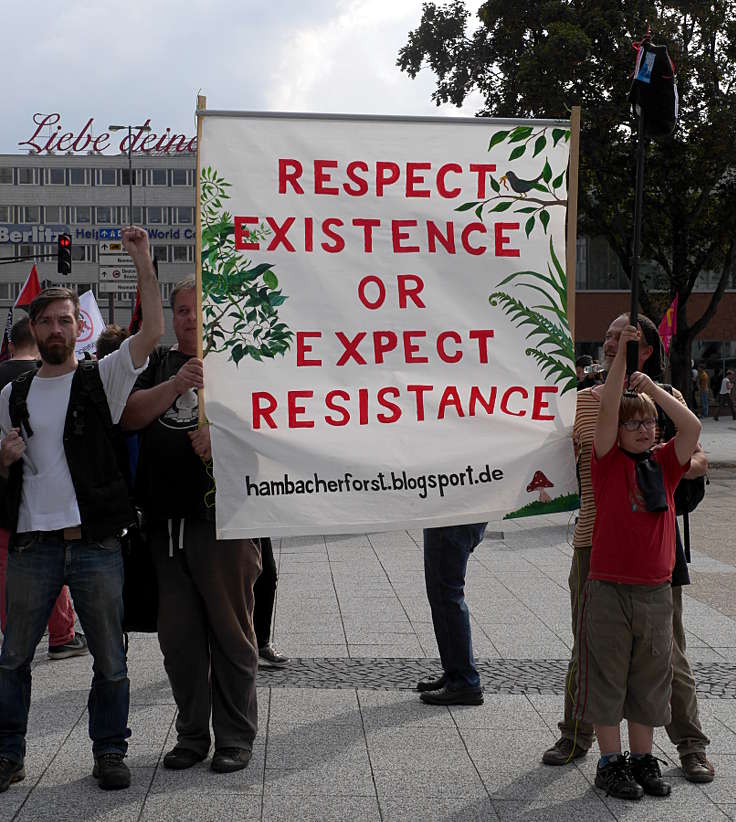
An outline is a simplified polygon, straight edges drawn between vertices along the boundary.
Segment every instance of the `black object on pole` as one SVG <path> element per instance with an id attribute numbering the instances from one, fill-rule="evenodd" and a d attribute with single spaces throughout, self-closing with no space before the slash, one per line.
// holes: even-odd
<path id="1" fill-rule="evenodd" d="M 675 70 L 665 45 L 655 45 L 651 43 L 652 32 L 650 26 L 640 42 L 634 44 L 637 54 L 629 98 L 637 123 L 635 202 L 631 268 L 631 298 L 630 321 L 636 327 L 638 320 L 640 281 L 639 268 L 641 248 L 641 233 L 643 202 L 645 157 L 650 138 L 664 142 L 674 131 L 678 113 L 678 97 Z M 638 342 L 632 341 L 627 344 L 627 375 L 638 369 Z"/>

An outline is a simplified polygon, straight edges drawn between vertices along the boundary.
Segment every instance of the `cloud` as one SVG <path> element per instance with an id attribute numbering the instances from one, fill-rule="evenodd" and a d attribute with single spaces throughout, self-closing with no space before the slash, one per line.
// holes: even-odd
<path id="1" fill-rule="evenodd" d="M 461 111 L 451 106 L 438 108 L 432 103 L 433 76 L 427 69 L 414 81 L 395 66 L 398 51 L 421 19 L 421 0 L 287 0 L 269 4 L 228 0 L 191 0 L 186 6 L 172 0 L 127 0 L 121 3 L 68 0 L 62 4 L 45 0 L 35 4 L 7 3 L 3 10 L 3 62 L 14 81 L 4 86 L 3 116 L 0 120 L 0 152 L 18 152 L 17 143 L 33 133 L 32 114 L 60 112 L 64 129 L 78 131 L 91 116 L 97 133 L 113 122 L 136 122 L 151 117 L 153 130 L 161 133 L 166 126 L 179 133 L 193 134 L 196 93 L 206 93 L 209 108 L 408 114 L 473 114 L 481 105 L 473 98 Z M 474 12 L 479 2 L 468 3 Z"/>

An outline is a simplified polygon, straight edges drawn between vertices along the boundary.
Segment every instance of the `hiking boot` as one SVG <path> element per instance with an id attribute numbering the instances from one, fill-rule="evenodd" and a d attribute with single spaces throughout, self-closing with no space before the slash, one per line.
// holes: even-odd
<path id="1" fill-rule="evenodd" d="M 48 651 L 48 659 L 53 660 L 59 660 L 76 656 L 87 655 L 89 651 L 86 638 L 83 633 L 75 632 L 74 636 L 69 642 L 62 645 L 49 646 Z"/>
<path id="2" fill-rule="evenodd" d="M 714 767 L 709 761 L 706 756 L 705 751 L 698 751 L 681 756 L 681 763 L 682 770 L 686 779 L 694 783 L 709 783 L 713 781 L 714 777 Z"/>
<path id="3" fill-rule="evenodd" d="M 595 786 L 606 790 L 606 796 L 612 796 L 616 798 L 632 800 L 639 800 L 644 796 L 644 791 L 640 784 L 633 777 L 628 753 L 613 755 L 605 765 L 598 764 L 595 779 Z"/>
<path id="4" fill-rule="evenodd" d="M 482 705 L 484 700 L 483 693 L 481 687 L 473 688 L 450 689 L 446 685 L 437 690 L 425 691 L 420 694 L 420 698 L 425 704 L 440 705 Z"/>
<path id="5" fill-rule="evenodd" d="M 211 770 L 220 773 L 229 773 L 243 769 L 248 765 L 251 755 L 251 751 L 247 749 L 235 748 L 223 748 L 215 750 L 211 765 Z"/>
<path id="6" fill-rule="evenodd" d="M 25 778 L 24 761 L 17 762 L 2 756 L 0 759 L 0 792 L 6 791 L 11 784 L 21 781 Z"/>
<path id="7" fill-rule="evenodd" d="M 447 683 L 447 676 L 443 673 L 439 678 L 428 680 L 422 680 L 417 683 L 416 687 L 416 691 L 420 693 L 431 691 L 439 690 Z"/>
<path id="8" fill-rule="evenodd" d="M 631 771 L 634 779 L 643 789 L 646 794 L 653 796 L 665 797 L 671 793 L 671 785 L 662 779 L 661 771 L 659 766 L 659 762 L 667 763 L 660 760 L 651 754 L 645 754 L 644 756 L 636 757 L 632 757 L 630 761 Z"/>
<path id="9" fill-rule="evenodd" d="M 108 752 L 96 757 L 92 774 L 94 778 L 99 780 L 99 787 L 105 790 L 115 790 L 129 788 L 131 781 L 131 775 L 130 771 L 123 761 L 125 755 L 120 752 Z"/>
<path id="10" fill-rule="evenodd" d="M 163 761 L 164 768 L 175 770 L 182 770 L 187 769 L 202 761 L 207 756 L 199 753 L 191 749 L 182 747 L 177 745 L 164 756 Z"/>
<path id="11" fill-rule="evenodd" d="M 559 739 L 556 743 L 544 752 L 542 759 L 542 763 L 553 766 L 559 766 L 568 764 L 574 760 L 585 756 L 588 751 L 570 739 L 564 737 Z"/>
<path id="12" fill-rule="evenodd" d="M 258 650 L 258 663 L 259 667 L 282 667 L 290 662 L 290 658 L 278 652 L 270 642 Z"/>

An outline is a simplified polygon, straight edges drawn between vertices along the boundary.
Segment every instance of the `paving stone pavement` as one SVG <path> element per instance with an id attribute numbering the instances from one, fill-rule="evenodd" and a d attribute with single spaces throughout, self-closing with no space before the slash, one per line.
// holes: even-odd
<path id="1" fill-rule="evenodd" d="M 567 515 L 494 523 L 469 562 L 467 591 L 475 648 L 487 694 L 483 706 L 446 708 L 423 705 L 411 689 L 416 680 L 438 670 L 437 651 L 423 585 L 421 531 L 283 539 L 275 543 L 280 575 L 274 629 L 275 646 L 295 659 L 288 668 L 259 672 L 259 733 L 248 770 L 232 775 L 213 775 L 206 761 L 183 773 L 164 770 L 160 759 L 175 742 L 175 709 L 155 636 L 132 634 L 129 652 L 131 684 L 130 751 L 133 785 L 127 792 L 101 792 L 93 779 L 85 709 L 92 664 L 88 657 L 49 662 L 41 645 L 34 664 L 25 780 L 0 795 L 0 821 L 77 820 L 211 820 L 420 821 L 513 820 L 736 820 L 736 617 L 720 605 L 725 590 L 731 603 L 736 599 L 736 561 L 732 528 L 721 521 L 736 488 L 736 477 L 733 471 L 721 473 L 718 485 L 693 516 L 695 584 L 685 591 L 684 603 L 689 653 L 698 681 L 701 718 L 717 775 L 712 785 L 692 785 L 682 778 L 674 748 L 661 729 L 655 733 L 656 752 L 674 789 L 671 798 L 629 804 L 609 798 L 593 787 L 595 754 L 564 768 L 543 767 L 540 754 L 556 739 L 565 661 L 571 645 L 568 584 L 571 522 Z M 701 576 L 718 580 L 719 588 L 702 585 Z"/>

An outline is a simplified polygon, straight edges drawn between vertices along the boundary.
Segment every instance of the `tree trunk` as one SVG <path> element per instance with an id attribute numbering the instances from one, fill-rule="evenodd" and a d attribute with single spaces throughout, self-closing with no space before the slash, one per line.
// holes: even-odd
<path id="1" fill-rule="evenodd" d="M 692 340 L 689 329 L 678 329 L 678 333 L 673 337 L 670 350 L 671 379 L 672 385 L 681 392 L 689 406 L 691 405 L 692 385 L 692 379 L 691 352 Z"/>

